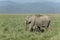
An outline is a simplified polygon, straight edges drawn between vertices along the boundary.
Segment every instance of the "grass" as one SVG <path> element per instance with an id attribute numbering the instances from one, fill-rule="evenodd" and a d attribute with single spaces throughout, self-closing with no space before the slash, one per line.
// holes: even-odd
<path id="1" fill-rule="evenodd" d="M 19 15 L 15 14 L 17 15 L 2 15 L 1 13 L 0 18 L 0 40 L 60 40 L 60 14 L 52 14 L 48 15 L 51 17 L 51 30 L 48 31 L 43 33 L 31 32 L 26 31 L 25 29 L 26 27 L 24 23 L 25 19 L 27 15 L 23 15 L 25 14 L 21 15 L 23 14 Z"/>

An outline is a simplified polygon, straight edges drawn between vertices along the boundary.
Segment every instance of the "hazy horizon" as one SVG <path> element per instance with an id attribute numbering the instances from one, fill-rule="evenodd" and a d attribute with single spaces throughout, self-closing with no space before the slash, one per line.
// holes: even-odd
<path id="1" fill-rule="evenodd" d="M 0 0 L 0 13 L 60 13 L 60 0 Z M 21 4 L 20 5 L 20 3 L 21 3 Z M 25 5 L 25 3 L 26 3 L 26 4 Z"/>
<path id="2" fill-rule="evenodd" d="M 33 2 L 31 3 L 36 2 L 55 2 L 60 3 L 60 0 L 0 0 L 1 1 L 10 1 L 20 3 L 27 3 L 30 2 L 28 3 Z"/>

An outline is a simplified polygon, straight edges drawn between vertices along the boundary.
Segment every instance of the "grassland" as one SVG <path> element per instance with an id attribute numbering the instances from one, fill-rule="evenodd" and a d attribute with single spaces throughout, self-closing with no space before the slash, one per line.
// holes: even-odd
<path id="1" fill-rule="evenodd" d="M 26 31 L 25 29 L 26 27 L 24 23 L 25 17 L 28 16 L 23 14 L 19 15 L 21 14 L 17 15 L 18 14 L 14 15 L 5 15 L 7 14 L 4 15 L 0 14 L 0 40 L 60 40 L 60 14 L 52 14 L 48 15 L 51 17 L 51 30 L 48 31 L 43 33 L 31 32 Z"/>

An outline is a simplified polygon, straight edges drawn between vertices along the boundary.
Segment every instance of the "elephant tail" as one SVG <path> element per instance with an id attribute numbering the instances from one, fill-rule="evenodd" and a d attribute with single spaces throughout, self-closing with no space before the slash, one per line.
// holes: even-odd
<path id="1" fill-rule="evenodd" d="M 51 22 L 50 19 L 47 26 L 47 28 L 48 28 Z"/>

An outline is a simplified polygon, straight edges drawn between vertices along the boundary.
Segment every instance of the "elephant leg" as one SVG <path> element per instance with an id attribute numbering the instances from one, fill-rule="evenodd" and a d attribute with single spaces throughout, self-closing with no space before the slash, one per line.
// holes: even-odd
<path id="1" fill-rule="evenodd" d="M 38 30 L 37 24 L 36 26 L 34 23 L 31 29 L 33 32 Z"/>
<path id="2" fill-rule="evenodd" d="M 43 32 L 45 31 L 45 26 L 40 26 L 40 31 Z"/>
<path id="3" fill-rule="evenodd" d="M 40 32 L 41 29 L 38 25 L 37 28 L 38 30 L 36 31 Z"/>
<path id="4" fill-rule="evenodd" d="M 29 29 L 28 29 L 31 33 L 33 30 L 34 24 L 29 24 Z"/>

